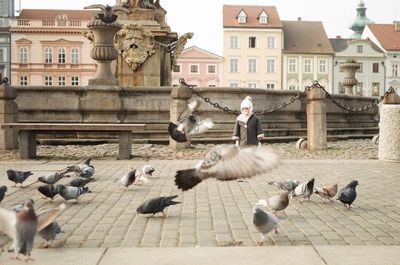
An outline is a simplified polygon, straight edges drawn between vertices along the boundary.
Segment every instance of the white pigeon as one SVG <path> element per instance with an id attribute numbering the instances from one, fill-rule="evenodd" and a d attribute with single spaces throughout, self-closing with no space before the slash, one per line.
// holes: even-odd
<path id="1" fill-rule="evenodd" d="M 148 183 L 149 181 L 149 176 L 150 178 L 155 170 L 153 166 L 151 165 L 144 165 L 141 170 L 137 170 L 136 173 L 136 179 L 134 184 L 140 185 L 144 183 Z"/>
<path id="2" fill-rule="evenodd" d="M 127 191 L 131 185 L 135 182 L 136 178 L 136 174 L 137 174 L 135 169 L 131 169 L 130 171 L 119 179 L 115 179 L 114 182 L 117 182 L 126 188 Z"/>
<path id="3" fill-rule="evenodd" d="M 297 186 L 292 194 L 293 197 L 298 197 L 302 198 L 301 202 L 303 202 L 305 198 L 309 198 L 307 199 L 310 200 L 310 196 L 313 194 L 314 188 L 314 184 L 315 180 L 313 177 L 312 179 Z"/>
<path id="4" fill-rule="evenodd" d="M 261 245 L 263 244 L 265 240 L 265 236 L 270 232 L 274 230 L 275 230 L 275 234 L 278 234 L 277 227 L 279 220 L 275 215 L 268 211 L 267 210 L 267 202 L 264 200 L 259 200 L 255 205 L 253 208 L 253 223 L 255 227 L 261 234 L 261 241 L 258 243 Z"/>

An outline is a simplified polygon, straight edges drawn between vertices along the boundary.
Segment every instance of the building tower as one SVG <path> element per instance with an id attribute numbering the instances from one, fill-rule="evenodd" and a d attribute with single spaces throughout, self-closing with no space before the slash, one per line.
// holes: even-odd
<path id="1" fill-rule="evenodd" d="M 375 22 L 366 17 L 366 9 L 364 2 L 361 0 L 359 4 L 358 5 L 357 12 L 357 16 L 353 23 L 351 24 L 350 29 L 354 31 L 354 33 L 349 37 L 352 39 L 360 39 L 363 31 L 366 25 L 366 24 L 370 24 Z"/>

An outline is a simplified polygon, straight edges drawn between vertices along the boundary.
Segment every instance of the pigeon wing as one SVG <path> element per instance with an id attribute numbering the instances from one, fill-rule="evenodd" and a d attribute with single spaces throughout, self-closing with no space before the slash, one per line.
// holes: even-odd
<path id="1" fill-rule="evenodd" d="M 38 232 L 45 228 L 46 227 L 51 223 L 66 209 L 66 205 L 63 203 L 58 206 L 52 209 L 48 210 L 44 210 L 37 213 L 38 222 L 37 225 L 37 230 Z"/>
<path id="2" fill-rule="evenodd" d="M 207 118 L 207 119 L 202 120 L 196 124 L 196 125 L 189 133 L 190 135 L 201 134 L 212 128 L 214 125 L 214 124 L 211 119 Z"/>
<path id="3" fill-rule="evenodd" d="M 178 118 L 178 122 L 181 123 L 185 121 L 190 115 L 200 107 L 201 103 L 202 102 L 198 99 L 192 99 L 188 101 L 187 108 L 183 111 L 180 114 Z"/>
<path id="4" fill-rule="evenodd" d="M 203 162 L 200 169 L 200 175 L 202 179 L 209 177 L 214 177 L 220 180 L 230 180 L 240 178 L 249 178 L 255 175 L 268 172 L 277 166 L 279 162 L 277 154 L 270 150 L 266 149 L 246 147 L 246 148 L 240 149 L 232 145 L 233 146 L 222 146 L 209 152 Z"/>
<path id="5" fill-rule="evenodd" d="M 15 223 L 16 225 L 16 212 L 12 211 L 2 208 L 0 208 L 0 232 L 4 233 L 5 234 L 9 237 L 14 240 L 16 237 L 16 228 Z"/>
<path id="6" fill-rule="evenodd" d="M 94 5 L 90 5 L 83 8 L 86 9 L 98 9 L 105 10 L 106 8 L 106 6 L 101 4 L 92 4 Z"/>
<path id="7" fill-rule="evenodd" d="M 169 123 L 168 132 L 172 139 L 176 141 L 177 142 L 186 142 L 187 140 L 186 136 L 185 134 L 178 131 L 177 128 L 178 126 L 175 124 L 171 122 Z"/>

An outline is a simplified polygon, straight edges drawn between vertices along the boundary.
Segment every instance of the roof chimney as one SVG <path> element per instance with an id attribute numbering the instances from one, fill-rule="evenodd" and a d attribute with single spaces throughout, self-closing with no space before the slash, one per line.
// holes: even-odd
<path id="1" fill-rule="evenodd" d="M 400 21 L 394 21 L 395 30 L 398 31 L 400 31 Z"/>
<path id="2" fill-rule="evenodd" d="M 341 39 L 341 35 L 337 35 L 336 38 L 337 39 Z"/>
<path id="3" fill-rule="evenodd" d="M 298 17 L 297 20 L 300 21 L 302 20 L 301 17 Z"/>

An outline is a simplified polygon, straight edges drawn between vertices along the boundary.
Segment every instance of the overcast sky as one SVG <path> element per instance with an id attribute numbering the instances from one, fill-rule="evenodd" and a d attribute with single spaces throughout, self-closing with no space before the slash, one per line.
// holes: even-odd
<path id="1" fill-rule="evenodd" d="M 186 43 L 186 48 L 194 45 L 222 56 L 222 8 L 224 4 L 231 5 L 271 5 L 276 6 L 281 20 L 295 20 L 300 16 L 303 20 L 322 21 L 329 38 L 333 38 L 339 35 L 346 37 L 350 36 L 353 32 L 347 28 L 352 23 L 356 16 L 356 8 L 361 0 L 246 0 L 160 0 L 160 4 L 167 10 L 167 22 L 173 31 L 181 35 L 187 32 L 195 32 L 194 37 Z M 15 0 L 15 8 L 19 10 L 21 2 L 21 9 L 81 9 L 88 5 L 101 3 L 104 4 L 115 5 L 116 0 Z M 396 20 L 400 20 L 400 0 L 363 0 L 367 8 L 367 17 L 378 23 L 391 23 Z"/>

